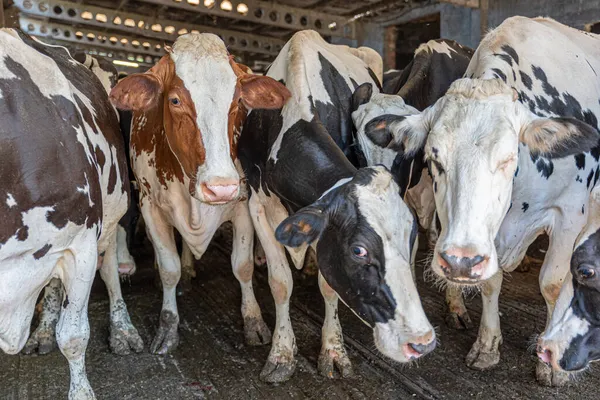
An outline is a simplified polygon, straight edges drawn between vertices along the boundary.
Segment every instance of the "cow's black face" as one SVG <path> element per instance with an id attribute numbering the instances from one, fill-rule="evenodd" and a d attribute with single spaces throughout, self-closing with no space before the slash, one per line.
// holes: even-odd
<path id="1" fill-rule="evenodd" d="M 586 368 L 590 362 L 600 360 L 600 230 L 597 230 L 581 242 L 574 251 L 571 261 L 571 274 L 561 291 L 550 325 L 546 332 L 542 335 L 538 352 L 541 359 L 552 364 L 554 368 L 569 371 L 578 371 Z"/>
<path id="2" fill-rule="evenodd" d="M 346 305 L 365 322 L 374 329 L 375 344 L 382 353 L 398 361 L 408 361 L 432 350 L 435 346 L 435 335 L 423 312 L 413 279 L 411 269 L 412 252 L 416 238 L 417 228 L 415 219 L 398 194 L 399 187 L 393 182 L 390 172 L 382 167 L 370 167 L 358 171 L 352 179 L 342 180 L 316 202 L 283 221 L 277 229 L 276 236 L 281 243 L 290 247 L 297 247 L 317 241 L 317 257 L 320 271 L 329 285 L 334 289 Z"/>

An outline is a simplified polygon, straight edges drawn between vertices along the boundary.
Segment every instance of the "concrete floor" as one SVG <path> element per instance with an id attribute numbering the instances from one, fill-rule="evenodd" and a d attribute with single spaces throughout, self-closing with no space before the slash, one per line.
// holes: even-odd
<path id="1" fill-rule="evenodd" d="M 425 309 L 433 324 L 439 327 L 440 347 L 413 366 L 400 365 L 384 358 L 375 351 L 370 332 L 349 310 L 340 304 L 340 315 L 347 345 L 355 374 L 349 379 L 325 379 L 317 373 L 316 367 L 319 350 L 323 305 L 314 277 L 295 271 L 295 283 L 291 314 L 298 345 L 298 367 L 291 381 L 278 385 L 264 384 L 257 378 L 269 351 L 269 346 L 249 347 L 243 343 L 243 326 L 239 309 L 240 291 L 229 265 L 230 240 L 226 232 L 221 231 L 201 261 L 196 262 L 197 275 L 191 292 L 178 299 L 181 320 L 179 348 L 170 356 L 154 356 L 146 352 L 128 356 L 116 356 L 108 352 L 108 299 L 103 284 L 98 277 L 92 294 L 90 308 L 91 337 L 86 360 L 88 376 L 98 399 L 193 399 L 204 398 L 227 399 L 473 399 L 599 399 L 600 395 L 600 374 L 586 373 L 565 389 L 541 387 L 536 383 L 534 374 L 536 358 L 528 349 L 531 337 L 544 328 L 545 306 L 537 286 L 537 269 L 524 273 L 516 272 L 506 278 L 501 297 L 501 318 L 504 340 L 500 364 L 493 370 L 484 372 L 472 371 L 464 365 L 464 358 L 476 336 L 478 330 L 454 331 L 444 325 L 444 294 L 419 278 L 419 288 Z M 0 353 L 0 399 L 66 399 L 69 379 L 68 364 L 59 351 L 45 356 L 8 356 Z M 138 274 L 122 286 L 132 319 L 148 346 L 156 329 L 162 298 L 155 284 L 151 250 L 147 242 L 135 252 L 138 262 Z M 274 321 L 274 305 L 268 289 L 265 268 L 256 268 L 255 289 L 266 321 L 272 328 Z M 477 295 L 467 301 L 473 321 L 479 321 L 481 306 Z"/>

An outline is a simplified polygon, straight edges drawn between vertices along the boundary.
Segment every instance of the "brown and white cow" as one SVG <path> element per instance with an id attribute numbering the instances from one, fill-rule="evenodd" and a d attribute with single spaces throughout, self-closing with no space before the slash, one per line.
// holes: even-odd
<path id="1" fill-rule="evenodd" d="M 221 39 L 212 34 L 188 34 L 179 37 L 163 58 L 146 73 L 131 75 L 119 82 L 110 95 L 117 108 L 133 110 L 130 148 L 133 169 L 140 187 L 140 206 L 148 235 L 155 248 L 164 294 L 159 329 L 150 349 L 154 353 L 163 354 L 175 348 L 179 340 L 177 329 L 179 319 L 176 302 L 176 286 L 181 276 L 181 266 L 172 229 L 177 229 L 196 257 L 201 258 L 218 226 L 227 221 L 232 221 L 234 233 L 232 261 L 233 270 L 242 287 L 242 304 L 246 341 L 250 344 L 269 343 L 271 334 L 263 319 L 252 288 L 254 231 L 245 199 L 247 195 L 238 164 L 236 152 L 239 130 L 249 109 L 282 107 L 289 95 L 284 86 L 269 78 L 247 74 L 244 68 L 234 62 Z"/>
<path id="2" fill-rule="evenodd" d="M 55 329 L 58 346 L 69 362 L 71 377 L 69 399 L 91 399 L 94 395 L 86 376 L 84 363 L 89 334 L 87 306 L 92 283 L 98 266 L 102 265 L 100 273 L 109 288 L 111 317 L 125 324 L 114 327 L 125 335 L 135 331 L 130 322 L 120 291 L 116 250 L 116 227 L 128 204 L 129 194 L 126 165 L 116 112 L 111 106 L 106 92 L 91 71 L 74 60 L 64 47 L 45 45 L 16 30 L 0 30 L 0 189 L 0 319 L 0 349 L 11 354 L 19 352 L 26 343 L 37 297 L 49 281 L 62 282 L 65 294 L 63 298 L 54 298 L 63 306 Z"/>

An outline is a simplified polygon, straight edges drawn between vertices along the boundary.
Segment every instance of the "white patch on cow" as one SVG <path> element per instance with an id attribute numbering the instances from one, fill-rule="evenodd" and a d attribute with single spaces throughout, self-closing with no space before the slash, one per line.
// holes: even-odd
<path id="1" fill-rule="evenodd" d="M 354 178 L 350 177 L 349 178 L 345 178 L 341 179 L 337 182 L 331 187 L 324 192 L 320 197 L 321 198 L 322 198 L 335 189 L 349 182 Z"/>
<path id="2" fill-rule="evenodd" d="M 197 193 L 202 193 L 198 186 L 203 183 L 209 183 L 215 180 L 230 181 L 239 181 L 239 176 L 230 157 L 230 148 L 228 134 L 228 113 L 234 94 L 237 78 L 230 65 L 227 50 L 222 40 L 215 34 L 188 34 L 179 37 L 173 47 L 171 57 L 175 65 L 177 75 L 181 78 L 189 92 L 196 107 L 197 117 L 196 123 L 201 133 L 202 140 L 206 153 L 205 162 L 197 170 Z"/>
<path id="3" fill-rule="evenodd" d="M 410 247 L 409 240 L 411 235 L 413 223 L 413 216 L 408 208 L 398 195 L 399 189 L 393 180 L 390 173 L 381 167 L 373 167 L 378 171 L 369 185 L 365 186 L 356 185 L 356 195 L 360 212 L 368 223 L 380 237 L 383 243 L 385 258 L 385 280 L 397 304 L 394 319 L 384 323 L 376 323 L 374 331 L 374 340 L 378 350 L 390 358 L 402 362 L 409 361 L 402 346 L 421 337 L 430 335 L 431 341 L 435 340 L 435 333 L 423 310 L 412 274 Z"/>
<path id="4" fill-rule="evenodd" d="M 90 207 L 93 207 L 94 205 L 94 201 L 93 203 L 90 193 L 90 189 L 87 174 L 84 173 L 85 178 L 86 182 L 84 186 L 82 187 L 78 187 L 77 190 L 82 193 L 86 194 L 88 197 L 88 203 Z"/>
<path id="5" fill-rule="evenodd" d="M 420 45 L 415 52 L 415 55 L 422 51 L 427 51 L 441 53 L 446 54 L 450 58 L 452 58 L 452 53 L 457 53 L 456 50 L 451 47 L 446 43 L 438 40 L 431 40 L 426 43 Z"/>
<path id="6" fill-rule="evenodd" d="M 7 196 L 6 204 L 7 204 L 9 208 L 11 208 L 17 205 L 17 203 L 12 194 L 10 193 L 8 193 Z"/>

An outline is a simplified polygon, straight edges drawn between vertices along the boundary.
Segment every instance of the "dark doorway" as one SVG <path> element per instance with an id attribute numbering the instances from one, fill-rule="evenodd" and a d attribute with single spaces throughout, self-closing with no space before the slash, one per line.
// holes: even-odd
<path id="1" fill-rule="evenodd" d="M 436 39 L 440 38 L 440 14 L 437 13 L 403 24 L 396 26 L 397 33 L 396 44 L 396 69 L 403 69 L 413 58 L 414 52 L 420 44 L 424 43 L 432 39 Z"/>
<path id="2" fill-rule="evenodd" d="M 589 32 L 597 34 L 600 34 L 600 22 L 597 22 L 590 25 L 589 26 Z"/>

